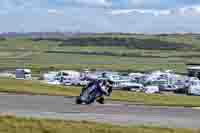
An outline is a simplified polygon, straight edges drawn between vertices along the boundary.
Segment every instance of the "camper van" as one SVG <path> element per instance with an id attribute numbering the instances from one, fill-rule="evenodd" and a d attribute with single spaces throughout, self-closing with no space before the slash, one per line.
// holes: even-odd
<path id="1" fill-rule="evenodd" d="M 56 79 L 56 74 L 57 76 L 58 72 L 50 71 L 52 72 L 44 73 L 42 79 L 46 81 L 51 81 Z"/>
<path id="2" fill-rule="evenodd" d="M 110 75 L 108 76 L 109 80 L 111 80 L 113 83 L 113 88 L 117 89 L 121 89 L 125 87 L 127 87 L 125 86 L 131 82 L 131 81 L 129 77 L 122 76 L 118 75 Z"/>
<path id="3" fill-rule="evenodd" d="M 200 64 L 196 63 L 191 63 L 193 64 L 186 64 L 187 66 L 187 70 L 189 78 L 190 77 L 198 77 L 196 78 L 200 79 Z"/>
<path id="4" fill-rule="evenodd" d="M 80 73 L 76 71 L 72 71 L 68 70 L 69 71 L 64 70 L 66 71 L 59 71 L 57 75 L 57 79 L 61 80 L 60 81 L 60 82 L 65 83 L 65 81 L 68 82 L 70 80 L 79 79 L 81 75 L 80 74 Z"/>
<path id="5" fill-rule="evenodd" d="M 200 95 L 200 80 L 196 79 L 192 80 L 191 79 L 190 84 L 188 90 L 188 94 L 191 95 Z"/>
<path id="6" fill-rule="evenodd" d="M 16 69 L 15 75 L 16 73 L 16 79 L 23 79 L 26 80 L 24 79 L 30 80 L 32 78 L 31 75 L 31 70 L 29 69 Z"/>

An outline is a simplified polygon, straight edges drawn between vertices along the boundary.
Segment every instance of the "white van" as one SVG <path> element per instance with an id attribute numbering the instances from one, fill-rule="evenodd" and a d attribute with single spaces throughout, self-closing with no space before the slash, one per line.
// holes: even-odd
<path id="1" fill-rule="evenodd" d="M 191 95 L 200 95 L 200 80 L 194 80 L 190 81 L 190 84 L 188 90 L 188 94 Z"/>
<path id="2" fill-rule="evenodd" d="M 50 71 L 52 72 L 44 73 L 42 79 L 46 81 L 51 81 L 55 80 L 58 73 L 59 72 Z"/>
<path id="3" fill-rule="evenodd" d="M 59 71 L 57 75 L 57 77 L 62 77 L 68 79 L 75 79 L 80 78 L 81 74 L 80 73 L 76 71 L 64 70 L 63 71 Z"/>

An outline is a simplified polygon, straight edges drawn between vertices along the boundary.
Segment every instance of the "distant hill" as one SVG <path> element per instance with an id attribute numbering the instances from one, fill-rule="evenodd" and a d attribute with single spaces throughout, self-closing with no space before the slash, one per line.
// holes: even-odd
<path id="1" fill-rule="evenodd" d="M 125 38 L 121 38 L 113 37 L 115 38 L 107 37 L 96 37 L 98 38 L 90 37 L 85 37 L 83 38 L 71 38 L 64 41 L 59 45 L 62 46 L 124 46 L 129 48 L 140 49 L 148 49 L 153 50 L 151 49 L 158 50 L 169 50 L 188 49 L 192 49 L 192 46 L 190 45 L 178 43 L 173 43 L 159 40 L 155 39 L 138 39 L 133 37 Z"/>
<path id="2" fill-rule="evenodd" d="M 62 38 L 54 37 L 47 37 L 31 38 L 33 42 L 34 41 L 48 40 L 51 41 L 59 41 L 61 47 L 68 46 L 114 46 L 119 47 L 117 46 L 122 46 L 133 49 L 138 49 L 157 50 L 186 50 L 197 49 L 196 44 L 198 41 L 199 37 L 200 39 L 200 35 L 186 34 L 164 34 L 154 35 L 134 34 L 127 34 L 117 33 L 119 34 L 113 33 L 104 33 L 106 34 L 100 33 L 102 34 L 75 34 L 71 36 L 66 36 Z M 191 40 L 192 38 L 193 42 Z M 192 43 L 195 42 L 195 44 Z"/>
<path id="3" fill-rule="evenodd" d="M 155 36 L 159 37 L 174 36 L 184 36 L 182 35 L 191 36 L 196 36 L 200 37 L 200 34 L 192 33 L 184 33 L 186 34 L 181 33 L 165 34 L 166 33 L 158 34 L 146 34 L 130 33 L 116 33 L 118 32 L 112 33 L 113 32 L 107 33 L 97 33 L 81 32 L 27 32 L 23 33 L 17 32 L 7 32 L 3 33 L 0 33 L 0 37 L 23 37 L 44 38 L 61 38 L 71 36 L 77 36 L 75 37 L 84 36 Z"/>
<path id="4" fill-rule="evenodd" d="M 77 36 L 88 35 L 86 36 L 94 35 L 98 35 L 101 33 L 84 33 L 74 32 L 76 33 L 72 32 L 28 32 L 24 33 L 16 32 L 8 32 L 4 33 L 0 33 L 0 37 L 12 38 L 17 37 L 21 37 L 36 38 L 64 38 L 70 36 L 75 36 L 79 37 Z M 108 35 L 113 34 L 119 34 L 117 33 L 107 33 L 104 35 L 110 34 Z"/>
<path id="5" fill-rule="evenodd" d="M 127 47 L 133 49 L 138 49 L 157 50 L 189 50 L 193 49 L 199 50 L 200 48 L 200 34 L 195 34 L 191 33 L 183 34 L 175 33 L 177 34 L 155 34 L 157 35 L 152 34 L 144 35 L 146 34 L 126 33 L 76 33 L 68 32 L 64 33 L 58 32 L 38 32 L 20 33 L 11 32 L 7 33 L 4 33 L 0 34 L 0 38 L 3 38 L 0 40 L 6 39 L 4 38 L 20 37 L 30 39 L 33 41 L 39 41 L 44 40 L 55 41 L 60 43 L 59 45 L 60 47 L 69 46 L 114 46 L 122 46 Z"/>
<path id="6" fill-rule="evenodd" d="M 1 37 L 11 38 L 16 37 L 23 37 L 34 38 L 38 38 L 40 37 L 45 38 L 49 37 L 47 38 L 56 37 L 54 38 L 60 37 L 58 38 L 63 37 L 67 36 L 65 35 L 70 35 L 70 33 L 66 33 L 54 32 L 36 32 L 22 33 L 13 32 L 9 32 L 7 33 L 1 33 L 0 36 Z"/>

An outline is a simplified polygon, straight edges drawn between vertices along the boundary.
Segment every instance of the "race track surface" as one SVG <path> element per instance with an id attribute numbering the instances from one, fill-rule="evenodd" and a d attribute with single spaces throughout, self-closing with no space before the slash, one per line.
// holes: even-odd
<path id="1" fill-rule="evenodd" d="M 113 103 L 107 102 L 104 106 L 96 103 L 91 105 L 76 105 L 74 98 L 67 97 L 47 96 L 38 96 L 18 95 L 0 94 L 0 113 L 10 113 L 15 114 L 20 117 L 25 117 L 48 118 L 53 119 L 76 120 L 82 120 L 99 122 L 103 122 L 112 124 L 129 125 L 148 125 L 169 127 L 188 128 L 200 128 L 200 110 L 197 110 L 189 108 L 172 108 L 162 107 L 140 106 L 133 105 L 117 102 Z"/>

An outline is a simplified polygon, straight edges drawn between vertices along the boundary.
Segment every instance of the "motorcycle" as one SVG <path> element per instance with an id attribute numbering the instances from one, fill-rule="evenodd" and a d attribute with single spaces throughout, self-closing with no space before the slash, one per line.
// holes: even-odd
<path id="1" fill-rule="evenodd" d="M 112 92 L 112 87 L 108 85 L 101 86 L 100 83 L 96 82 L 92 82 L 94 83 L 90 83 L 87 87 L 82 88 L 80 95 L 80 96 L 77 97 L 76 102 L 78 104 L 90 104 L 96 101 L 101 104 L 104 104 L 105 102 L 104 96 L 110 96 Z M 103 92 L 101 88 L 101 87 L 105 87 L 107 89 L 107 93 Z"/>

